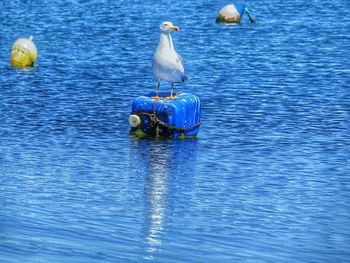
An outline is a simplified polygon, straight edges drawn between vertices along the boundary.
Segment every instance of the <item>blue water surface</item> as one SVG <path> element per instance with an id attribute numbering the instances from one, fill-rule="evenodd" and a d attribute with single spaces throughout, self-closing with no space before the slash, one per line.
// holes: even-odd
<path id="1" fill-rule="evenodd" d="M 301 1 L 253 0 L 245 3 L 258 23 L 252 25 L 245 16 L 241 24 L 232 26 L 215 24 L 216 13 L 227 1 L 123 1 L 89 0 L 53 1 L 11 0 L 0 3 L 0 263 L 116 262 L 350 262 L 350 21 L 348 0 L 324 1 L 317 0 Z M 198 95 L 202 102 L 202 125 L 197 139 L 179 140 L 141 140 L 130 138 L 128 121 L 132 98 L 152 92 L 157 87 L 151 71 L 151 62 L 159 37 L 158 27 L 163 20 L 170 20 L 181 29 L 173 34 L 174 45 L 184 59 L 189 81 L 183 86 L 176 86 L 176 91 L 182 90 Z M 39 54 L 36 66 L 31 69 L 14 69 L 8 64 L 11 47 L 15 39 L 33 35 Z M 162 82 L 161 91 L 170 91 L 169 84 Z"/>

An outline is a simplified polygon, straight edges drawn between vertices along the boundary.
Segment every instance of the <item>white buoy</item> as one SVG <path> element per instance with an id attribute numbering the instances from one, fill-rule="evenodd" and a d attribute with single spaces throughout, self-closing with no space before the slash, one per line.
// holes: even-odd
<path id="1" fill-rule="evenodd" d="M 247 15 L 251 23 L 256 23 L 255 19 L 254 19 L 250 13 L 250 12 L 246 6 L 241 4 L 236 5 L 232 4 L 227 4 L 220 10 L 217 16 L 216 21 L 218 23 L 240 23 L 241 20 L 244 14 L 248 14 Z"/>
<path id="2" fill-rule="evenodd" d="M 131 127 L 135 128 L 139 126 L 141 124 L 141 120 L 139 116 L 134 114 L 133 114 L 131 115 L 130 115 L 129 119 L 129 123 Z"/>
<path id="3" fill-rule="evenodd" d="M 229 4 L 227 5 L 226 5 L 220 10 L 216 20 L 217 22 L 228 23 L 239 23 L 241 18 L 240 12 L 239 12 L 234 4 Z"/>
<path id="4" fill-rule="evenodd" d="M 24 67 L 33 66 L 37 58 L 37 49 L 33 41 L 33 37 L 31 36 L 28 38 L 21 38 L 15 41 L 12 47 L 11 55 L 10 60 L 11 65 L 15 67 Z"/>

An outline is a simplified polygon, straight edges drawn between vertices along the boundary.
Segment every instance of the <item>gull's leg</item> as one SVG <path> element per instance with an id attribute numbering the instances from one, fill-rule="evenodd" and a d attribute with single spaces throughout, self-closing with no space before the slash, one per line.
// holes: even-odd
<path id="1" fill-rule="evenodd" d="M 171 82 L 171 93 L 170 97 L 173 98 L 173 92 L 174 84 L 175 83 Z"/>
<path id="2" fill-rule="evenodd" d="M 158 82 L 156 92 L 156 96 L 152 97 L 152 99 L 158 100 L 162 98 L 160 97 L 159 96 L 160 84 L 160 80 L 158 80 Z"/>
<path id="3" fill-rule="evenodd" d="M 173 96 L 173 90 L 174 84 L 175 83 L 171 82 L 171 93 L 169 97 L 167 97 L 168 100 L 172 100 L 176 98 Z"/>
<path id="4" fill-rule="evenodd" d="M 159 97 L 160 83 L 159 79 L 158 81 L 156 94 L 158 94 L 155 96 Z"/>

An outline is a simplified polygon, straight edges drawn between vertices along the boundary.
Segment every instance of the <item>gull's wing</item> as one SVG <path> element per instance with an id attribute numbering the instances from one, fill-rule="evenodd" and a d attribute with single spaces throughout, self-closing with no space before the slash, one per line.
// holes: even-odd
<path id="1" fill-rule="evenodd" d="M 182 58 L 180 54 L 177 53 L 178 59 L 179 57 L 179 62 L 180 62 L 183 68 L 184 68 L 184 63 Z"/>
<path id="2" fill-rule="evenodd" d="M 185 67 L 184 69 L 184 63 L 182 58 L 180 54 L 177 53 L 178 59 L 179 59 L 179 63 L 180 63 L 183 69 L 181 80 L 183 82 L 187 80 L 189 78 L 185 75 L 184 71 Z"/>

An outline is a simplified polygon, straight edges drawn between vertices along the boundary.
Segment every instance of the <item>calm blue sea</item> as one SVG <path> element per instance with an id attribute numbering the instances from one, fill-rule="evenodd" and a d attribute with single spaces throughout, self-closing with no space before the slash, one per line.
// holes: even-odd
<path id="1" fill-rule="evenodd" d="M 323 1 L 319 0 L 302 1 L 254 0 L 245 2 L 258 24 L 251 24 L 246 16 L 240 25 L 228 26 L 215 24 L 216 13 L 227 1 L 149 1 L 128 1 L 86 0 L 57 1 L 12 0 L 0 2 L 0 263 L 183 262 L 350 262 L 350 21 L 348 0 Z M 181 29 L 173 34 L 174 46 L 184 59 L 189 81 L 183 86 L 176 86 L 176 91 L 182 90 L 198 95 L 202 102 L 202 125 L 197 139 L 179 140 L 140 140 L 129 137 L 129 118 L 132 98 L 149 93 L 157 87 L 151 69 L 151 60 L 159 39 L 158 27 L 163 20 L 170 20 Z M 33 36 L 40 55 L 33 69 L 15 69 L 8 66 L 11 47 L 16 38 Z M 161 91 L 170 91 L 169 85 L 162 82 Z"/>

